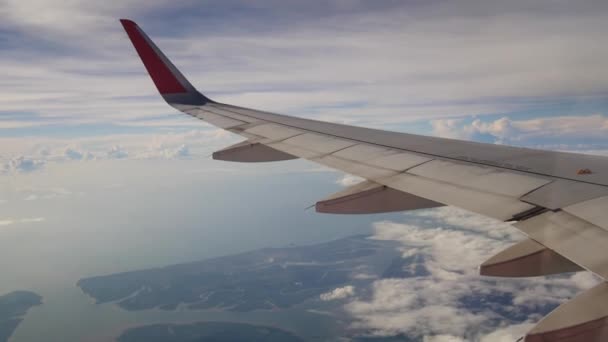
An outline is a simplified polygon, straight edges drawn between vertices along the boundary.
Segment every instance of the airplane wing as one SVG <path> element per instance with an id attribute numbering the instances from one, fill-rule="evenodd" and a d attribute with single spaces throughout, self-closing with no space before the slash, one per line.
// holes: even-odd
<path id="1" fill-rule="evenodd" d="M 482 275 L 513 277 L 537 276 L 585 270 L 592 272 L 603 279 L 608 279 L 608 256 L 605 252 L 608 238 L 608 158 L 596 156 L 520 148 L 384 131 L 292 117 L 216 102 L 197 91 L 150 39 L 132 20 L 120 20 L 158 90 L 167 103 L 178 110 L 245 138 L 243 142 L 215 152 L 213 159 L 240 162 L 266 162 L 303 158 L 365 179 L 365 181 L 316 203 L 317 212 L 353 214 L 388 212 L 452 205 L 502 221 L 511 221 L 530 238 L 516 244 L 486 261 L 479 267 Z M 608 285 L 604 282 L 563 304 L 544 318 L 525 337 L 525 342 L 548 341 L 608 341 Z"/>

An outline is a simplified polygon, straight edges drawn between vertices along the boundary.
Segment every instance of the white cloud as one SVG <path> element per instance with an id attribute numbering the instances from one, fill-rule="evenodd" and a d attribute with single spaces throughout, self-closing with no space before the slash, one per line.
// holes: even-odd
<path id="1" fill-rule="evenodd" d="M 33 201 L 43 199 L 53 199 L 64 198 L 73 194 L 72 191 L 62 187 L 46 187 L 42 188 L 29 186 L 22 188 L 18 188 L 17 191 L 22 194 L 25 194 L 24 201 Z"/>
<path id="2" fill-rule="evenodd" d="M 535 325 L 531 323 L 523 323 L 521 324 L 517 324 L 498 329 L 493 332 L 481 337 L 480 342 L 512 342 L 516 341 L 527 332 Z"/>
<path id="3" fill-rule="evenodd" d="M 336 183 L 342 186 L 347 187 L 352 186 L 361 182 L 365 180 L 364 179 L 360 177 L 348 174 L 346 174 L 342 176 L 337 180 L 336 179 Z"/>
<path id="4" fill-rule="evenodd" d="M 378 276 L 372 274 L 364 273 L 357 273 L 353 275 L 352 274 L 352 279 L 360 280 L 373 279 L 378 278 Z"/>
<path id="5" fill-rule="evenodd" d="M 347 286 L 336 288 L 330 292 L 324 293 L 320 295 L 320 299 L 324 301 L 330 301 L 340 299 L 344 299 L 348 297 L 352 296 L 355 294 L 355 290 L 354 286 L 348 285 Z"/>
<path id="6" fill-rule="evenodd" d="M 42 169 L 45 165 L 46 161 L 26 156 L 20 156 L 7 160 L 9 161 L 5 162 L 3 167 L 6 174 L 19 173 L 27 173 Z"/>
<path id="7" fill-rule="evenodd" d="M 519 120 L 514 120 L 504 117 L 493 121 L 485 122 L 480 119 L 476 119 L 467 124 L 463 119 L 439 119 L 431 121 L 434 134 L 443 137 L 465 139 L 474 139 L 480 135 L 487 135 L 492 137 L 496 143 L 504 143 L 532 145 L 564 143 L 564 146 L 572 145 L 581 142 L 591 143 L 596 142 L 606 143 L 606 137 L 608 133 L 608 117 L 599 114 L 583 116 L 557 116 L 542 118 Z"/>
<path id="8" fill-rule="evenodd" d="M 170 156 L 175 157 L 186 157 L 190 156 L 190 152 L 188 146 L 185 144 L 183 144 L 177 148 Z"/>
<path id="9" fill-rule="evenodd" d="M 22 223 L 34 223 L 46 221 L 44 217 L 36 217 L 34 218 L 28 218 L 20 219 L 19 222 Z"/>
<path id="10" fill-rule="evenodd" d="M 114 145 L 107 153 L 107 157 L 111 159 L 123 159 L 128 157 L 129 156 L 128 152 L 124 150 L 124 148 L 118 145 Z"/>
<path id="11" fill-rule="evenodd" d="M 62 157 L 67 160 L 71 160 L 75 161 L 82 160 L 93 160 L 96 158 L 91 152 L 87 151 L 83 151 L 74 147 L 66 147 L 63 153 Z"/>
<path id="12" fill-rule="evenodd" d="M 4 164 L 5 171 L 27 169 L 31 171 L 42 168 L 45 163 L 50 162 L 84 161 L 108 159 L 178 159 L 200 157 L 206 157 L 213 151 L 242 139 L 231 133 L 217 129 L 197 129 L 181 132 L 171 132 L 159 134 L 154 132 L 142 134 L 96 136 L 77 138 L 65 138 L 33 137 L 27 140 L 19 138 L 0 138 L 0 154 L 9 157 Z"/>
<path id="13" fill-rule="evenodd" d="M 375 224 L 375 239 L 400 241 L 404 259 L 415 257 L 427 272 L 406 278 L 382 279 L 373 282 L 370 298 L 359 297 L 352 300 L 344 307 L 354 318 L 353 328 L 377 335 L 388 335 L 403 334 L 413 337 L 423 338 L 427 341 L 495 341 L 490 338 L 506 338 L 517 334 L 529 327 L 520 324 L 538 320 L 540 316 L 535 313 L 563 302 L 577 293 L 598 283 L 597 279 L 586 273 L 581 273 L 549 278 L 511 279 L 488 278 L 479 276 L 477 266 L 486 259 L 523 237 L 510 225 L 490 220 L 459 209 L 446 207 L 432 210 L 425 210 L 407 214 L 407 223 L 384 221 Z M 474 305 L 476 298 L 482 300 Z"/>
<path id="14" fill-rule="evenodd" d="M 465 340 L 459 337 L 448 335 L 436 335 L 432 336 L 425 336 L 423 340 L 423 342 L 465 342 Z"/>

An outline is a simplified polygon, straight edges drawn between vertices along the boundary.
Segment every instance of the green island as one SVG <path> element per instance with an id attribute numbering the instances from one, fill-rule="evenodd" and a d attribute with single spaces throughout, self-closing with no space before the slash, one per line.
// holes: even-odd
<path id="1" fill-rule="evenodd" d="M 15 330 L 22 321 L 24 316 L 30 308 L 42 304 L 42 297 L 33 292 L 27 291 L 15 291 L 4 295 L 0 296 L 0 342 L 5 342 L 10 338 Z"/>
<path id="2" fill-rule="evenodd" d="M 197 310 L 211 309 L 244 312 L 255 310 L 275 310 L 288 308 L 310 299 L 318 299 L 321 294 L 342 286 L 353 283 L 366 265 L 383 264 L 366 271 L 370 277 L 379 278 L 394 258 L 400 259 L 400 253 L 390 246 L 391 242 L 372 240 L 364 236 L 353 236 L 320 244 L 280 248 L 269 248 L 190 263 L 82 279 L 78 281 L 78 286 L 99 303 L 113 303 L 126 310 L 142 310 L 158 308 L 164 310 L 186 309 Z"/>
<path id="3" fill-rule="evenodd" d="M 275 342 L 301 342 L 303 340 L 291 333 L 284 330 L 271 327 L 240 323 L 224 322 L 201 322 L 189 324 L 159 324 L 147 325 L 128 329 L 121 334 L 117 339 L 118 342 L 189 342 L 202 341 L 225 342 L 255 342 L 260 341 Z"/>

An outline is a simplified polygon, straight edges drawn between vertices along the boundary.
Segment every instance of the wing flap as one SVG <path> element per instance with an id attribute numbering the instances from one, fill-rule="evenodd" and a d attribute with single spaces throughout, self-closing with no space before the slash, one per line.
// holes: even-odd
<path id="1" fill-rule="evenodd" d="M 608 195 L 608 188 L 603 186 L 599 186 L 592 184 L 561 179 L 557 179 L 552 182 L 541 187 L 527 194 L 520 199 L 524 201 L 553 210 L 560 209 L 577 203 L 582 202 L 599 197 Z"/>
<path id="2" fill-rule="evenodd" d="M 602 342 L 608 340 L 608 307 L 606 304 L 608 301 L 608 283 L 602 283 L 578 295 L 571 300 L 561 305 L 542 319 L 526 336 L 524 342 L 544 342 L 548 341 L 557 342 Z"/>
<path id="3" fill-rule="evenodd" d="M 383 186 L 372 182 L 366 181 L 348 188 L 330 196 L 327 198 L 316 203 L 315 208 L 317 212 L 337 214 L 365 214 L 380 213 L 438 207 L 443 205 L 432 201 Z"/>
<path id="4" fill-rule="evenodd" d="M 270 162 L 297 159 L 296 157 L 274 149 L 266 145 L 260 143 L 248 141 L 244 141 L 215 152 L 211 155 L 214 160 L 232 161 L 235 162 Z"/>
<path id="5" fill-rule="evenodd" d="M 509 247 L 501 252 L 492 257 L 480 265 L 480 274 L 488 276 L 511 277 L 531 277 L 579 271 L 584 270 L 579 266 L 535 241 L 527 239 Z"/>
<path id="6" fill-rule="evenodd" d="M 490 217 L 503 221 L 507 221 L 511 220 L 519 214 L 535 208 L 534 206 L 520 201 L 516 198 L 476 190 L 407 173 L 402 173 L 389 178 L 377 180 L 378 183 L 437 202 L 458 207 Z"/>
<path id="7" fill-rule="evenodd" d="M 574 204 L 563 208 L 564 211 L 581 218 L 589 222 L 606 230 L 608 230 L 608 196 L 605 196 Z"/>
<path id="8" fill-rule="evenodd" d="M 547 212 L 523 221 L 518 222 L 514 226 L 521 230 L 531 238 L 567 258 L 573 262 L 605 279 L 608 279 L 608 260 L 605 256 L 606 246 L 608 246 L 608 235 L 605 230 L 564 211 Z"/>

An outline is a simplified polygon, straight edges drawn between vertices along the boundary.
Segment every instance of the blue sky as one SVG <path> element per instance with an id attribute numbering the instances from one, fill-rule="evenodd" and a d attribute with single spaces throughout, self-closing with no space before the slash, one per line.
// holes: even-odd
<path id="1" fill-rule="evenodd" d="M 600 150 L 606 147 L 608 88 L 606 84 L 608 48 L 602 43 L 607 27 L 603 2 L 548 1 L 552 6 L 516 1 L 498 5 L 480 1 L 311 1 L 306 3 L 291 1 L 228 1 L 222 2 L 130 0 L 116 4 L 103 4 L 91 1 L 50 2 L 46 1 L 7 1 L 0 5 L 0 60 L 4 77 L 0 82 L 0 138 L 65 138 L 65 144 L 87 150 L 87 141 L 96 137 L 130 135 L 145 139 L 151 135 L 205 130 L 209 127 L 180 116 L 160 100 L 116 19 L 123 17 L 134 18 L 166 52 L 200 90 L 221 101 L 295 115 L 416 133 L 557 149 Z M 39 157 L 30 143 L 3 153 L 3 158 Z"/>
<path id="2" fill-rule="evenodd" d="M 149 34 L 198 89 L 215 100 L 280 113 L 384 129 L 487 142 L 608 155 L 608 45 L 604 44 L 608 25 L 608 3 L 604 1 L 440 1 L 368 1 L 348 0 L 300 1 L 199 1 L 129 0 L 118 2 L 87 1 L 7 0 L 0 3 L 0 149 L 0 239 L 9 247 L 26 240 L 47 246 L 27 255 L 35 262 L 52 257 L 56 251 L 46 245 L 55 238 L 69 248 L 96 244 L 95 235 L 99 222 L 78 233 L 94 217 L 149 237 L 148 243 L 161 251 L 166 240 L 158 223 L 171 221 L 177 231 L 185 233 L 199 228 L 200 215 L 179 219 L 186 211 L 181 203 L 141 204 L 135 216 L 127 209 L 142 193 L 178 199 L 185 197 L 203 201 L 221 185 L 227 189 L 223 201 L 238 204 L 239 192 L 282 203 L 281 196 L 291 199 L 285 215 L 298 211 L 302 226 L 313 225 L 316 229 L 302 229 L 298 238 L 308 242 L 349 233 L 340 229 L 360 221 L 302 215 L 301 210 L 339 187 L 357 181 L 304 161 L 246 166 L 209 160 L 210 153 L 241 139 L 177 112 L 162 102 L 117 19 L 132 18 Z M 522 322 L 499 322 L 459 309 L 457 297 L 494 288 L 476 275 L 475 265 L 520 238 L 512 229 L 451 208 L 410 216 L 367 218 L 363 221 L 379 238 L 402 241 L 405 253 L 419 253 L 432 273 L 418 283 L 377 281 L 368 298 L 354 296 L 345 306 L 360 327 L 381 335 L 399 332 L 429 337 L 425 341 L 455 341 L 473 329 L 481 341 L 511 341 L 529 328 L 538 317 Z M 522 283 L 509 282 L 501 288 L 521 296 L 513 308 L 559 302 L 594 283 L 593 279 L 581 274 L 556 280 L 537 279 Z M 265 205 L 258 220 L 250 217 L 251 230 L 278 232 L 274 209 Z M 133 258 L 117 253 L 116 260 L 141 260 L 141 264 L 100 267 L 107 273 L 144 265 L 151 251 L 145 250 Z M 191 254 L 176 256 L 168 249 L 152 260 L 169 263 L 208 255 Z M 270 191 L 279 177 L 288 189 L 307 188 L 306 195 Z M 16 276 L 11 285 L 39 276 L 39 265 Z M 424 324 L 439 321 L 447 314 L 462 317 L 458 324 L 439 326 Z M 113 251 L 91 248 L 90 260 L 106 258 Z M 437 297 L 428 310 L 412 304 Z M 468 246 L 467 251 L 450 247 L 455 239 Z M 16 250 L 4 259 L 19 258 L 23 250 Z M 200 184 L 195 195 L 184 184 Z M 120 236 L 105 232 L 109 244 Z M 332 226 L 332 234 L 324 235 L 322 225 Z M 424 299 L 410 296 L 422 287 Z M 179 235 L 168 240 L 180 245 Z M 448 299 L 437 295 L 454 291 Z M 455 266 L 449 260 L 466 260 Z M 11 267 L 0 263 L 0 271 Z"/>

